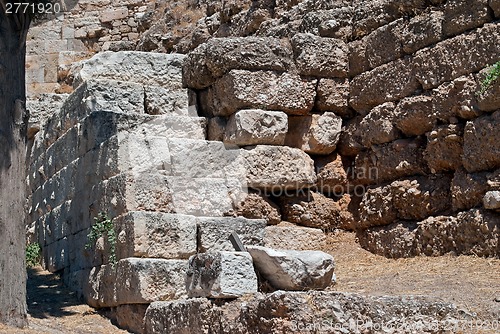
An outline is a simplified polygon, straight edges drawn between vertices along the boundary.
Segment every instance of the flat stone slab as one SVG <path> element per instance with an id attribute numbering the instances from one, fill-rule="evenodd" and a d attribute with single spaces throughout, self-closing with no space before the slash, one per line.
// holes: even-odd
<path id="1" fill-rule="evenodd" d="M 255 266 L 258 272 L 262 274 L 264 278 L 268 280 L 274 288 L 281 290 L 289 290 L 293 291 L 317 289 L 324 289 L 331 284 L 335 266 L 333 256 L 320 251 L 309 251 L 279 250 L 258 246 L 246 246 L 253 259 Z"/>
<path id="2" fill-rule="evenodd" d="M 257 292 L 258 284 L 251 257 L 249 253 L 245 252 L 225 252 L 202 253 L 192 256 L 189 260 L 186 282 L 186 288 L 189 297 L 226 298 L 234 298 L 242 296 L 245 294 Z"/>

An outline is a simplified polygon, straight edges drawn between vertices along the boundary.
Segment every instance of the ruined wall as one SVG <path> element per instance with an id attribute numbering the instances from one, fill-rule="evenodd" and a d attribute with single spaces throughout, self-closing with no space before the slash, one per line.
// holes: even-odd
<path id="1" fill-rule="evenodd" d="M 122 0 L 118 1 L 102 0 L 64 0 L 59 2 L 61 6 L 60 12 L 37 20 L 33 23 L 28 35 L 27 45 L 26 76 L 28 95 L 32 96 L 37 94 L 60 92 L 58 93 L 70 92 L 71 88 L 63 80 L 70 65 L 76 61 L 88 58 L 94 53 L 109 50 L 134 50 L 139 39 L 139 23 L 144 14 L 149 10 L 149 6 L 153 6 L 151 1 L 145 0 Z"/>
<path id="2" fill-rule="evenodd" d="M 483 94 L 479 94 L 486 73 L 483 69 L 499 60 L 498 1 L 375 2 L 343 1 L 328 4 L 321 10 L 308 10 L 306 0 L 288 11 L 288 16 L 297 19 L 284 24 L 277 19 L 263 22 L 254 34 L 273 36 L 279 31 L 286 38 L 256 37 L 211 39 L 190 53 L 184 69 L 184 85 L 197 91 L 201 113 L 209 118 L 209 139 L 245 147 L 258 144 L 285 145 L 299 148 L 314 158 L 317 175 L 316 185 L 309 184 L 311 192 L 287 193 L 278 187 L 275 192 L 256 195 L 262 200 L 270 199 L 279 204 L 282 219 L 300 225 L 326 229 L 344 228 L 357 230 L 362 245 L 371 251 L 393 257 L 450 253 L 498 256 L 498 204 L 498 170 L 500 159 L 498 81 Z"/>

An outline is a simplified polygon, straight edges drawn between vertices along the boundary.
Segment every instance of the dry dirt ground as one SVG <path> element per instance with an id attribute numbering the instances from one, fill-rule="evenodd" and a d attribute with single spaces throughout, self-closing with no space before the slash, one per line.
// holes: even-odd
<path id="1" fill-rule="evenodd" d="M 495 322 L 500 321 L 500 259 L 488 259 L 468 256 L 419 257 L 407 259 L 389 259 L 369 253 L 358 246 L 353 233 L 340 232 L 329 236 L 328 251 L 336 257 L 337 284 L 331 290 L 353 292 L 370 295 L 422 295 L 441 301 L 454 303 L 459 307 L 478 314 L 479 319 Z M 106 333 L 104 334 L 127 333 L 111 325 L 110 321 L 99 313 L 78 301 L 74 295 L 60 284 L 57 276 L 37 268 L 30 269 L 28 285 L 29 328 L 22 330 L 0 326 L 0 333 L 13 334 L 21 333 L 31 334 Z M 495 333 L 493 330 L 481 333 Z"/>

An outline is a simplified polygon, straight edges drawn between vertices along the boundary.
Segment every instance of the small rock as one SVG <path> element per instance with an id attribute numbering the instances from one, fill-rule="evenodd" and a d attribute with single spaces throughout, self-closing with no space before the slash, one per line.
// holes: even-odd
<path id="1" fill-rule="evenodd" d="M 485 208 L 487 209 L 496 210 L 500 209 L 500 191 L 488 191 L 485 195 L 483 199 L 483 203 Z"/>

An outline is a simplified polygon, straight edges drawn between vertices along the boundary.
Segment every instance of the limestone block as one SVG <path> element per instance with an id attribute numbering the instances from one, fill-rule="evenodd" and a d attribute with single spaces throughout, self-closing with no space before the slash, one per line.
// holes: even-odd
<path id="1" fill-rule="evenodd" d="M 285 141 L 285 136 L 288 130 L 288 117 L 284 112 L 274 111 L 270 111 L 255 109 L 249 109 L 247 110 L 241 110 L 237 112 L 230 117 L 225 130 L 224 139 L 225 143 L 242 146 L 266 144 L 269 145 L 283 145 Z"/>
<path id="2" fill-rule="evenodd" d="M 233 251 L 234 249 L 228 237 L 233 231 L 237 233 L 245 246 L 250 245 L 262 245 L 266 221 L 262 219 L 248 219 L 240 217 L 235 218 L 231 217 L 210 218 L 206 217 L 197 217 L 198 231 L 198 252 L 227 251 Z"/>
<path id="3" fill-rule="evenodd" d="M 500 140 L 498 140 L 498 130 L 500 127 L 500 111 L 498 111 L 489 116 L 483 116 L 473 121 L 467 122 L 464 132 L 463 161 L 462 161 L 465 168 L 468 172 L 473 172 L 497 168 L 500 166 Z"/>
<path id="4" fill-rule="evenodd" d="M 171 155 L 172 171 L 173 175 L 183 178 L 223 178 L 230 175 L 231 166 L 235 164 L 240 154 L 240 150 L 233 147 L 227 146 L 220 142 L 190 139 L 171 139 L 168 144 Z"/>
<path id="5" fill-rule="evenodd" d="M 351 112 L 349 109 L 348 101 L 349 97 L 349 79 L 329 79 L 323 78 L 319 80 L 317 91 L 316 107 L 321 111 L 331 111 L 340 116 L 346 117 L 351 116 Z"/>
<path id="6" fill-rule="evenodd" d="M 394 125 L 407 136 L 415 136 L 422 135 L 432 130 L 436 122 L 436 118 L 433 114 L 433 101 L 432 97 L 426 96 L 413 96 L 402 99 L 397 105 L 394 111 Z"/>
<path id="7" fill-rule="evenodd" d="M 107 265 L 91 268 L 88 279 L 84 282 L 83 293 L 88 304 L 94 307 L 113 307 L 125 304 L 146 304 L 155 301 L 160 301 L 176 299 L 186 297 L 186 290 L 184 284 L 184 279 L 187 267 L 187 260 L 139 259 L 141 258 L 128 258 L 119 261 L 114 270 L 111 265 Z"/>
<path id="8" fill-rule="evenodd" d="M 285 140 L 285 145 L 298 148 L 310 154 L 320 154 L 324 155 L 332 153 L 334 151 L 339 140 L 342 129 L 342 118 L 332 112 L 326 112 L 321 115 L 294 117 L 289 117 L 289 131 Z"/>
<path id="9" fill-rule="evenodd" d="M 314 170 L 314 162 L 308 155 L 301 150 L 295 148 L 259 145 L 254 148 L 243 150 L 241 152 L 242 165 L 246 173 L 246 183 L 248 187 L 282 193 L 285 189 L 298 189 L 312 185 L 316 182 L 317 178 Z"/>
<path id="10" fill-rule="evenodd" d="M 269 225 L 277 224 L 281 222 L 281 216 L 280 212 L 279 207 L 266 196 L 258 192 L 251 192 L 247 194 L 243 194 L 240 202 L 236 206 L 234 210 L 234 215 L 244 217 L 250 219 L 265 219 Z"/>
<path id="11" fill-rule="evenodd" d="M 443 31 L 446 36 L 452 36 L 474 28 L 479 27 L 492 19 L 489 13 L 488 0 L 452 0 L 446 2 L 443 7 L 444 18 L 443 25 Z"/>
<path id="12" fill-rule="evenodd" d="M 432 173 L 438 173 L 446 171 L 454 171 L 462 165 L 463 147 L 463 126 L 459 124 L 451 124 L 449 125 L 439 126 L 427 134 L 427 139 L 428 143 L 424 152 L 424 158 L 427 162 Z"/>
<path id="13" fill-rule="evenodd" d="M 411 18 L 409 22 L 400 29 L 401 39 L 403 50 L 406 54 L 411 54 L 418 50 L 441 41 L 443 37 L 443 21 L 444 17 L 442 11 L 432 11 L 429 13 L 425 13 Z"/>
<path id="14" fill-rule="evenodd" d="M 355 110 L 362 114 L 366 114 L 371 108 L 384 102 L 395 101 L 410 95 L 419 88 L 415 75 L 414 63 L 408 59 L 399 59 L 387 64 L 382 65 L 368 72 L 363 73 L 355 77 L 351 82 L 349 103 Z"/>
<path id="15" fill-rule="evenodd" d="M 252 258 L 248 252 L 231 252 L 223 251 L 219 252 L 200 253 L 192 256 L 189 260 L 186 281 L 186 289 L 189 297 L 224 298 L 236 298 L 251 293 L 256 293 L 258 285 L 257 278 L 253 265 Z"/>
<path id="16" fill-rule="evenodd" d="M 165 87 L 169 89 L 178 89 L 182 88 L 182 66 L 185 56 L 180 54 L 169 54 L 151 53 L 132 51 L 126 51 L 114 52 L 109 51 L 98 53 L 90 59 L 83 62 L 83 66 L 79 72 L 75 74 L 74 86 L 76 87 L 83 82 L 92 78 L 97 79 L 111 79 L 146 85 L 157 85 Z"/>
<path id="17" fill-rule="evenodd" d="M 266 226 L 264 234 L 264 246 L 270 248 L 292 249 L 297 250 L 306 250 L 323 249 L 326 245 L 326 234 L 320 229 L 297 226 L 293 224 L 283 222 L 278 225 L 272 226 Z"/>
<path id="18" fill-rule="evenodd" d="M 186 259 L 197 252 L 197 226 L 195 217 L 184 215 L 155 212 L 134 211 L 114 219 L 114 223 L 117 228 L 118 241 L 117 248 L 118 258 L 135 257 L 161 258 L 170 259 Z"/>
<path id="19" fill-rule="evenodd" d="M 354 76 L 394 60 L 401 57 L 402 51 L 401 38 L 398 29 L 403 24 L 403 19 L 399 19 L 375 30 L 360 40 L 353 42 L 349 45 L 349 71 L 351 76 Z M 385 47 L 377 47 L 381 45 Z"/>
<path id="20" fill-rule="evenodd" d="M 187 90 L 177 88 L 173 89 L 168 87 L 164 87 L 157 85 L 148 85 L 144 87 L 145 91 L 145 112 L 152 115 L 170 114 L 184 116 L 189 116 L 188 107 L 188 97 Z"/>
<path id="21" fill-rule="evenodd" d="M 384 182 L 391 181 L 406 176 L 427 174 L 428 169 L 423 156 L 425 142 L 421 139 L 399 139 L 390 143 L 372 147 L 371 151 L 362 152 L 356 157 L 354 174 L 357 178 L 359 182 L 366 183 Z"/>
<path id="22" fill-rule="evenodd" d="M 434 88 L 443 82 L 450 81 L 462 75 L 481 70 L 487 65 L 495 61 L 500 50 L 500 46 L 491 37 L 499 34 L 500 28 L 497 24 L 487 24 L 483 27 L 478 29 L 471 34 L 463 35 L 448 39 L 439 43 L 434 47 L 421 50 L 415 53 L 414 62 L 416 69 L 415 76 L 422 85 L 424 89 Z M 475 57 L 469 57 L 472 53 Z"/>
<path id="23" fill-rule="evenodd" d="M 480 95 L 476 95 L 477 99 L 477 105 L 478 109 L 482 111 L 489 112 L 494 111 L 498 109 L 500 105 L 500 81 L 498 80 L 493 81 L 488 89 Z M 480 71 L 476 77 L 476 79 L 479 83 L 483 82 L 486 78 L 487 74 L 494 69 L 491 66 Z M 481 90 L 481 87 L 476 89 Z"/>
<path id="24" fill-rule="evenodd" d="M 309 33 L 298 33 L 291 40 L 295 61 L 300 75 L 322 77 L 346 77 L 348 73 L 348 48 L 346 43 L 339 39 L 319 37 Z"/>
<path id="25" fill-rule="evenodd" d="M 342 208 L 339 202 L 325 196 L 320 193 L 309 191 L 300 191 L 295 195 L 283 197 L 280 198 L 280 206 L 283 217 L 283 220 L 304 226 L 316 228 L 320 228 L 326 230 L 332 230 L 339 227 L 344 219 L 346 218 L 346 214 L 342 212 Z"/>
<path id="26" fill-rule="evenodd" d="M 486 172 L 468 174 L 463 168 L 459 168 L 454 174 L 450 189 L 452 198 L 452 210 L 457 211 L 468 210 L 481 204 L 484 196 L 488 189 L 487 177 Z"/>
<path id="27" fill-rule="evenodd" d="M 488 191 L 485 195 L 483 199 L 483 203 L 485 208 L 487 209 L 494 210 L 499 210 L 500 208 L 500 191 Z"/>
<path id="28" fill-rule="evenodd" d="M 212 38 L 206 43 L 201 45 L 188 55 L 186 62 L 183 69 L 184 73 L 184 84 L 188 87 L 198 89 L 202 89 L 212 85 L 214 81 L 233 69 L 249 70 L 253 71 L 258 70 L 263 70 L 286 71 L 290 66 L 292 62 L 292 54 L 291 47 L 278 38 L 264 37 L 234 37 L 230 38 Z"/>
<path id="29" fill-rule="evenodd" d="M 361 121 L 357 130 L 359 133 L 360 142 L 363 146 L 368 148 L 373 145 L 387 143 L 395 140 L 400 137 L 399 131 L 394 124 L 395 112 L 394 113 L 395 104 L 391 102 L 387 102 L 373 108 Z"/>
<path id="30" fill-rule="evenodd" d="M 112 319 L 114 318 L 119 328 L 127 330 L 133 333 L 144 333 L 144 327 L 143 320 L 147 309 L 149 305 L 147 304 L 133 304 L 129 305 L 120 305 L 112 309 L 111 314 L 109 315 Z"/>
<path id="31" fill-rule="evenodd" d="M 481 115 L 477 105 L 477 96 L 478 88 L 475 80 L 472 75 L 464 75 L 450 82 L 442 84 L 432 91 L 433 109 L 434 116 L 439 120 L 450 124 L 453 117 L 458 117 L 469 120 L 477 117 Z"/>
<path id="32" fill-rule="evenodd" d="M 240 200 L 241 196 L 244 196 L 246 189 L 242 184 L 240 179 L 228 178 L 194 178 L 178 176 L 167 177 L 169 187 L 171 191 L 172 209 L 177 213 L 196 216 L 221 217 L 229 214 Z"/>
<path id="33" fill-rule="evenodd" d="M 382 225 L 387 225 L 394 222 L 396 219 L 415 220 L 421 220 L 433 215 L 437 215 L 451 208 L 451 194 L 449 193 L 451 178 L 445 175 L 438 175 L 431 177 L 416 177 L 399 181 L 395 181 L 388 185 L 370 189 L 364 194 L 360 204 L 359 213 L 360 218 L 358 228 L 364 228 Z"/>
<path id="34" fill-rule="evenodd" d="M 338 154 L 333 154 L 328 156 L 320 157 L 315 158 L 315 166 L 317 173 L 317 183 L 316 185 L 321 193 L 340 195 L 348 191 L 347 186 L 348 181 L 347 174 L 340 155 Z"/>
<path id="35" fill-rule="evenodd" d="M 65 268 L 69 264 L 68 247 L 68 238 L 64 238 L 50 244 L 43 248 L 43 257 L 47 270 L 51 272 L 56 272 L 61 270 Z"/>
<path id="36" fill-rule="evenodd" d="M 212 109 L 215 116 L 228 116 L 236 112 L 237 110 L 254 108 L 272 110 L 283 111 L 288 114 L 297 115 L 307 114 L 313 109 L 316 93 L 316 86 L 317 80 L 313 79 L 304 79 L 295 74 L 287 73 L 278 74 L 277 72 L 265 71 L 257 71 L 253 72 L 241 70 L 232 70 L 215 82 L 211 89 L 211 101 L 208 102 Z"/>
<path id="37" fill-rule="evenodd" d="M 305 251 L 283 250 L 276 250 L 259 246 L 249 246 L 248 250 L 252 257 L 257 271 L 263 275 L 271 284 L 275 288 L 281 290 L 296 290 L 325 289 L 331 284 L 335 266 L 333 256 L 320 251 Z"/>
<path id="38" fill-rule="evenodd" d="M 324 37 L 337 38 L 346 41 L 351 39 L 352 31 L 352 23 L 353 7 L 343 4 L 340 6 L 335 6 L 334 8 L 326 9 L 322 9 L 316 8 L 312 11 L 306 12 L 302 19 L 300 30 L 301 31 Z"/>

